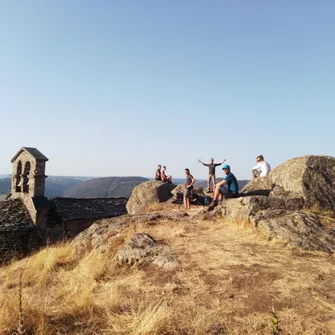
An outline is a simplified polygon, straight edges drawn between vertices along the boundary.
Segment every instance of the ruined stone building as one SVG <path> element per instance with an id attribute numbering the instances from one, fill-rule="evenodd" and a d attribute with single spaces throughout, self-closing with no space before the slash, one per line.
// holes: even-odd
<path id="1" fill-rule="evenodd" d="M 0 262 L 11 258 L 15 255 L 21 255 L 49 243 L 53 243 L 74 236 L 88 227 L 96 220 L 126 214 L 126 208 L 127 198 L 96 198 L 86 199 L 64 198 L 53 198 L 49 199 L 45 197 L 45 181 L 47 177 L 45 173 L 46 163 L 49 159 L 35 148 L 22 147 L 12 159 L 11 193 L 7 196 L 7 200 L 0 203 Z"/>

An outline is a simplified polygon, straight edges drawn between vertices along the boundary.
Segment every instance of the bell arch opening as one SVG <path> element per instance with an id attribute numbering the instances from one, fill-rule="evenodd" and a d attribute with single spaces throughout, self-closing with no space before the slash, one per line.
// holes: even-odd
<path id="1" fill-rule="evenodd" d="M 20 160 L 17 165 L 17 168 L 15 178 L 15 191 L 17 192 L 21 192 L 21 187 L 22 183 L 21 182 L 22 166 L 22 162 Z"/>
<path id="2" fill-rule="evenodd" d="M 23 176 L 23 192 L 25 193 L 29 193 L 29 177 L 28 177 L 30 173 L 31 165 L 29 161 L 25 163 L 24 171 Z"/>

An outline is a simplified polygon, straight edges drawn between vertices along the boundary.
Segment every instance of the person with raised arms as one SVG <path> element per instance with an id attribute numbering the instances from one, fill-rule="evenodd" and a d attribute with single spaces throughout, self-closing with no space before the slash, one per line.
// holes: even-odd
<path id="1" fill-rule="evenodd" d="M 216 182 L 215 174 L 215 170 L 216 166 L 219 166 L 223 164 L 226 160 L 225 158 L 221 163 L 214 163 L 214 159 L 212 157 L 209 164 L 205 163 L 202 162 L 200 158 L 199 161 L 202 165 L 209 167 L 209 173 L 207 183 L 208 188 L 207 192 L 212 192 L 210 185 L 210 184 L 212 180 L 212 185 L 214 186 Z"/>

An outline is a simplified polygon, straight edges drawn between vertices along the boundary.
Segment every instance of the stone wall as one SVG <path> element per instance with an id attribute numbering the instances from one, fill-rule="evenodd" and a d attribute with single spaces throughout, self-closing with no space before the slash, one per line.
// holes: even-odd
<path id="1" fill-rule="evenodd" d="M 45 233 L 45 240 L 47 244 L 52 244 L 72 238 L 76 236 L 83 231 L 91 226 L 96 220 L 75 220 L 73 221 L 63 222 L 56 224 L 48 223 Z"/>
<path id="2" fill-rule="evenodd" d="M 53 198 L 49 200 L 49 208 L 44 240 L 51 244 L 74 237 L 84 230 L 90 227 L 98 219 L 113 217 L 126 214 L 126 204 L 128 200 L 127 198 L 92 198 L 88 199 L 64 198 Z"/>
<path id="3" fill-rule="evenodd" d="M 0 263 L 17 256 L 23 255 L 30 251 L 35 250 L 48 244 L 51 244 L 74 237 L 84 230 L 90 227 L 98 219 L 114 217 L 126 214 L 126 208 L 127 198 L 99 198 L 85 199 L 63 198 L 54 198 L 47 201 L 47 208 L 43 197 L 37 197 L 31 198 L 27 195 L 23 198 L 18 198 L 0 202 Z"/>
<path id="4" fill-rule="evenodd" d="M 28 210 L 20 199 L 13 199 L 0 202 L 0 263 L 8 260 L 14 257 L 26 254 L 29 249 L 30 234 L 34 230 L 34 226 Z"/>
<path id="5" fill-rule="evenodd" d="M 56 243 L 56 242 L 74 237 L 84 230 L 88 228 L 98 219 L 114 217 L 126 214 L 126 205 L 128 198 L 86 198 L 82 199 L 70 198 L 53 198 L 49 200 L 49 207 L 46 230 L 45 231 L 45 240 L 49 243 Z"/>
<path id="6" fill-rule="evenodd" d="M 86 198 L 82 199 L 70 198 L 50 198 L 50 205 L 48 221 L 48 225 L 53 223 L 83 220 L 94 220 L 122 215 L 127 213 L 126 208 L 126 204 L 129 198 L 118 198 Z"/>
<path id="7" fill-rule="evenodd" d="M 31 230 L 25 230 L 23 231 L 14 231 L 0 232 L 0 264 L 5 263 L 16 257 L 21 257 L 27 254 L 29 250 L 29 245 Z"/>
<path id="8" fill-rule="evenodd" d="M 73 237 L 89 227 L 98 219 L 109 218 L 126 214 L 126 204 L 129 198 L 97 198 L 85 199 L 63 198 L 53 198 L 49 200 L 44 196 L 45 180 L 45 166 L 48 159 L 35 148 L 24 147 L 12 158 L 12 181 L 11 192 L 8 200 L 0 202 L 0 263 L 17 255 L 21 255 L 45 245 Z"/>
<path id="9" fill-rule="evenodd" d="M 0 232 L 7 232 L 27 230 L 31 229 L 33 227 L 33 223 L 31 218 L 29 212 L 20 199 L 13 199 L 0 202 Z"/>

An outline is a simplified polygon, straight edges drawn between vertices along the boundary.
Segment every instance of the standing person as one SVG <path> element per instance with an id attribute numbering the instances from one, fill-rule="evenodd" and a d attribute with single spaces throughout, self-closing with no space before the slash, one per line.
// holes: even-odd
<path id="1" fill-rule="evenodd" d="M 214 186 L 215 190 L 214 194 L 214 198 L 208 209 L 211 210 L 218 204 L 218 200 L 222 201 L 224 197 L 225 198 L 237 198 L 239 193 L 239 189 L 238 182 L 236 178 L 232 172 L 231 174 L 230 166 L 228 165 L 224 165 L 222 169 L 224 170 L 225 176 L 222 181 L 218 183 Z"/>
<path id="2" fill-rule="evenodd" d="M 214 159 L 212 157 L 209 164 L 203 163 L 200 158 L 199 161 L 199 162 L 205 166 L 207 166 L 209 169 L 209 173 L 207 182 L 208 188 L 208 192 L 212 192 L 211 188 L 210 187 L 210 182 L 212 179 L 212 185 L 214 186 L 216 182 L 215 175 L 215 170 L 216 166 L 219 166 L 223 164 L 226 160 L 225 158 L 221 163 L 214 163 Z"/>
<path id="3" fill-rule="evenodd" d="M 166 166 L 163 166 L 161 172 L 161 180 L 164 182 L 172 183 L 172 176 L 168 175 L 165 174 L 166 168 Z"/>
<path id="4" fill-rule="evenodd" d="M 190 170 L 187 168 L 186 167 L 184 171 L 186 175 L 185 187 L 184 194 L 184 203 L 185 209 L 190 209 L 190 200 L 191 192 L 193 188 L 195 181 L 194 177 L 190 174 Z"/>
<path id="5" fill-rule="evenodd" d="M 260 155 L 256 157 L 256 159 L 257 165 L 253 168 L 252 173 L 253 179 L 260 177 L 263 177 L 268 175 L 271 170 L 271 168 L 270 164 L 265 161 L 263 155 Z"/>
<path id="6" fill-rule="evenodd" d="M 161 165 L 158 165 L 157 168 L 155 175 L 155 180 L 159 180 L 160 182 L 161 178 Z"/>

